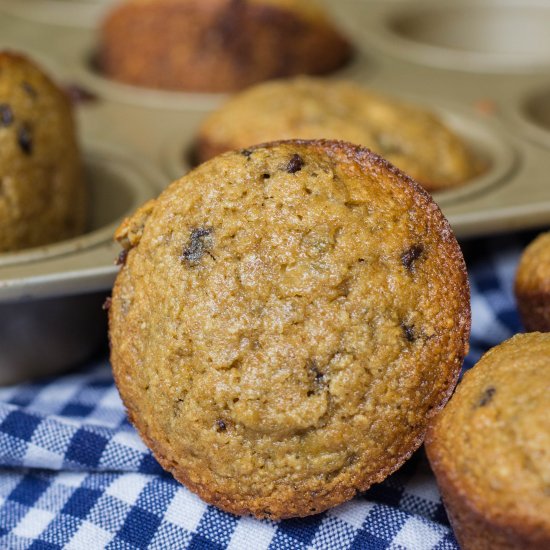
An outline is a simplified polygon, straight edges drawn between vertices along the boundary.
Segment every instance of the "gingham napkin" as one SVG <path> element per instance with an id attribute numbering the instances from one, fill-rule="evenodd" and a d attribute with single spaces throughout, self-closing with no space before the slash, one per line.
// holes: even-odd
<path id="1" fill-rule="evenodd" d="M 457 549 L 434 480 L 421 450 L 400 471 L 350 502 L 322 514 L 307 518 L 274 522 L 235 517 L 205 504 L 162 470 L 127 421 L 113 381 L 107 359 L 96 361 L 74 374 L 35 383 L 0 389 L 0 549 L 126 549 L 147 548 L 170 549 L 326 549 Z M 465 368 L 471 367 L 485 350 L 520 331 L 512 291 L 513 278 L 520 252 L 534 234 L 525 234 L 463 242 L 471 280 L 473 319 L 471 349 Z"/>

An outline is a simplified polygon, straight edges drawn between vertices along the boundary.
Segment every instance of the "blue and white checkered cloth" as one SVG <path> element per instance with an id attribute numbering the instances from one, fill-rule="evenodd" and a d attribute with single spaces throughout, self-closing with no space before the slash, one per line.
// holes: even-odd
<path id="1" fill-rule="evenodd" d="M 235 517 L 205 504 L 162 470 L 128 422 L 112 378 L 107 358 L 86 366 L 77 373 L 49 380 L 0 389 L 0 549 L 132 549 L 141 548 L 176 549 L 326 549 L 457 549 L 433 478 L 423 452 L 419 451 L 399 472 L 346 504 L 312 517 L 277 522 Z M 484 351 L 520 331 L 512 290 L 513 279 L 520 252 L 534 234 L 473 240 L 463 243 L 471 280 L 473 318 L 471 350 L 465 368 L 471 367 Z"/>

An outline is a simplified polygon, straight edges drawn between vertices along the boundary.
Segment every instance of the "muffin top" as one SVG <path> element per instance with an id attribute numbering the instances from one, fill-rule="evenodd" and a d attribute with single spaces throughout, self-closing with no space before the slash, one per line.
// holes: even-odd
<path id="1" fill-rule="evenodd" d="M 394 164 L 431 191 L 441 190 L 461 184 L 479 174 L 483 169 L 481 162 L 472 153 L 465 142 L 447 127 L 437 115 L 419 107 L 400 102 L 369 91 L 351 82 L 302 77 L 259 84 L 233 97 L 224 105 L 206 118 L 199 130 L 197 141 L 198 160 L 203 161 L 223 151 L 244 147 L 272 140 L 301 138 L 306 139 L 340 139 L 368 147 Z"/>
<path id="2" fill-rule="evenodd" d="M 0 52 L 0 251 L 11 251 L 52 242 L 74 236 L 83 230 L 85 219 L 85 190 L 80 157 L 70 102 L 60 88 L 30 60 L 21 55 L 9 52 Z"/>
<path id="3" fill-rule="evenodd" d="M 97 62 L 99 68 L 108 77 L 131 84 L 161 89 L 203 92 L 226 92 L 238 90 L 261 81 L 301 74 L 324 74 L 335 71 L 347 63 L 353 54 L 351 45 L 335 26 L 321 5 L 313 0 L 129 0 L 119 4 L 106 16 L 100 29 Z"/>
<path id="4" fill-rule="evenodd" d="M 123 224 L 116 236 L 129 252 L 115 285 L 110 313 L 112 360 L 116 382 L 130 417 L 163 466 L 204 499 L 231 512 L 277 518 L 312 514 L 348 499 L 395 470 L 421 444 L 428 419 L 446 402 L 458 376 L 469 334 L 469 301 L 467 280 L 461 252 L 445 219 L 431 198 L 409 178 L 371 152 L 345 143 L 325 141 L 290 141 L 227 153 L 202 165 L 172 185 Z"/>
<path id="5" fill-rule="evenodd" d="M 494 524 L 525 534 L 533 541 L 550 538 L 550 334 L 530 333 L 517 335 L 486 353 L 475 367 L 466 373 L 455 394 L 430 428 L 426 440 L 428 455 L 438 476 L 462 495 L 470 507 Z"/>

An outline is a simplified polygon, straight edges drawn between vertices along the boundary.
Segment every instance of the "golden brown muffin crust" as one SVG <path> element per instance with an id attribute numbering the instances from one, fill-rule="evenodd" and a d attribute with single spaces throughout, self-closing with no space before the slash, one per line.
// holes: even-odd
<path id="1" fill-rule="evenodd" d="M 300 0 L 135 0 L 118 5 L 106 18 L 101 29 L 98 63 L 100 68 L 108 77 L 132 84 L 164 89 L 209 92 L 234 91 L 260 81 L 295 74 L 324 74 L 335 70 L 345 64 L 351 56 L 351 48 L 315 3 Z"/>
<path id="2" fill-rule="evenodd" d="M 452 391 L 467 347 L 470 320 L 467 278 L 460 250 L 438 207 L 412 180 L 367 150 L 340 142 L 296 141 L 265 145 L 216 157 L 167 188 L 156 201 L 124 225 L 118 236 L 131 248 L 116 282 L 109 314 L 114 375 L 129 416 L 162 465 L 205 500 L 233 513 L 276 518 L 310 515 L 344 501 L 395 471 L 421 443 L 428 419 L 444 404 Z"/>
<path id="3" fill-rule="evenodd" d="M 62 91 L 35 65 L 25 57 L 11 52 L 0 52 L 0 252 L 12 251 L 48 243 L 75 236 L 83 231 L 85 220 L 85 191 L 82 169 L 70 103 Z"/>
<path id="4" fill-rule="evenodd" d="M 267 141 L 283 139 L 341 139 L 368 147 L 394 164 L 431 191 L 455 187 L 480 174 L 484 168 L 463 140 L 449 129 L 438 116 L 424 109 L 376 94 L 351 82 L 299 77 L 260 84 L 233 97 L 204 120 L 198 132 L 196 147 L 197 159 L 201 162 L 223 152 Z"/>
<path id="5" fill-rule="evenodd" d="M 426 436 L 426 448 L 459 542 L 464 549 L 545 549 L 550 547 L 550 441 L 549 421 L 550 401 L 550 334 L 531 333 L 518 335 L 489 351 L 472 370 L 466 373 L 456 392 L 442 413 L 435 419 Z"/>
<path id="6" fill-rule="evenodd" d="M 516 276 L 515 285 L 515 291 L 518 307 L 523 324 L 528 331 L 550 332 L 550 232 L 539 235 L 528 247 L 521 257 Z"/>

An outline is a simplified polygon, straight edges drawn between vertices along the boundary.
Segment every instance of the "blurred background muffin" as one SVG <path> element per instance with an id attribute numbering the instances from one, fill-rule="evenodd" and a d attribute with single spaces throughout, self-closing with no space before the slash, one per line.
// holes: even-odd
<path id="1" fill-rule="evenodd" d="M 53 242 L 74 236 L 84 231 L 86 195 L 82 167 L 70 102 L 61 89 L 57 86 L 30 60 L 18 54 L 0 51 L 0 252 L 12 251 Z"/>
<path id="2" fill-rule="evenodd" d="M 299 138 L 304 139 L 339 139 L 366 146 L 390 161 L 431 191 L 441 190 L 462 184 L 483 171 L 483 164 L 472 153 L 465 142 L 443 123 L 438 116 L 424 109 L 378 95 L 351 82 L 299 77 L 260 84 L 233 97 L 224 105 L 205 119 L 199 130 L 196 142 L 196 161 L 202 162 L 222 152 L 268 141 Z"/>
<path id="3" fill-rule="evenodd" d="M 533 331 L 550 332 L 550 231 L 540 235 L 528 246 L 521 257 L 516 276 L 515 285 L 516 298 L 521 319 L 526 330 Z"/>
<path id="4" fill-rule="evenodd" d="M 237 90 L 264 80 L 299 74 L 323 74 L 336 70 L 347 62 L 351 55 L 351 46 L 332 24 L 327 15 L 313 0 L 128 0 L 115 8 L 105 19 L 100 32 L 100 44 L 97 62 L 101 71 L 108 77 L 131 84 L 155 88 L 207 92 L 221 92 Z"/>

